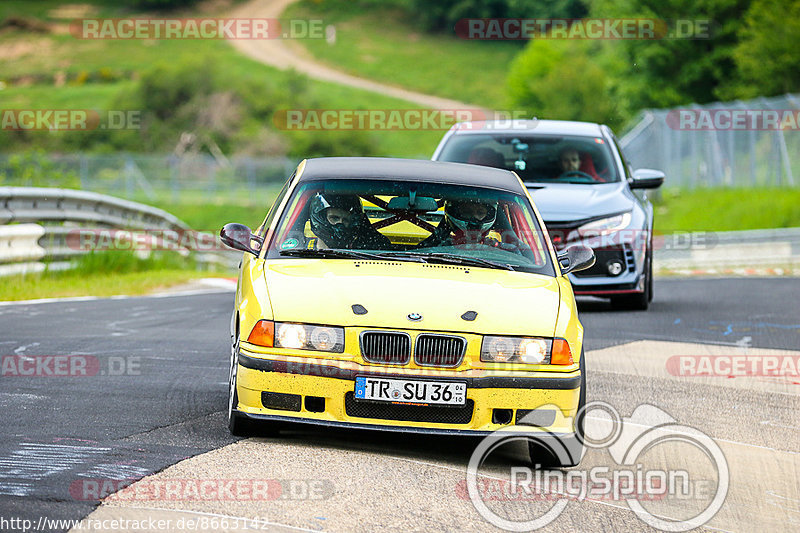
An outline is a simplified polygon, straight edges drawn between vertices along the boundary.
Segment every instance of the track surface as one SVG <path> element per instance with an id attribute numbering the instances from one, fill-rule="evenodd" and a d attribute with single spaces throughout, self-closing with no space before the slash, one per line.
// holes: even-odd
<path id="1" fill-rule="evenodd" d="M 0 306 L 0 356 L 81 355 L 97 364 L 97 375 L 86 377 L 0 377 L 0 407 L 4 424 L 0 439 L 0 517 L 82 518 L 96 508 L 98 501 L 85 501 L 69 488 L 86 479 L 137 479 L 187 458 L 234 443 L 224 424 L 228 357 L 228 326 L 232 293 L 46 303 Z M 627 417 L 639 404 L 653 403 L 683 424 L 698 428 L 718 440 L 729 459 L 733 484 L 747 485 L 753 499 L 768 508 L 760 510 L 734 489 L 714 525 L 722 530 L 746 531 L 758 523 L 788 530 L 800 527 L 799 463 L 800 427 L 797 379 L 776 384 L 764 379 L 716 381 L 666 377 L 638 368 L 626 344 L 643 340 L 689 342 L 707 344 L 711 353 L 726 354 L 743 346 L 796 351 L 800 345 L 799 284 L 794 279 L 657 280 L 655 301 L 648 312 L 615 312 L 602 301 L 586 300 L 580 306 L 589 364 L 588 398 L 605 400 Z M 324 483 L 325 500 L 313 502 L 281 501 L 269 506 L 274 528 L 326 529 L 331 531 L 389 529 L 490 530 L 465 499 L 454 498 L 475 440 L 397 436 L 383 433 L 296 429 L 278 439 L 252 438 L 177 465 L 172 475 L 185 478 L 199 471 L 224 479 L 266 475 L 273 479 L 318 479 Z M 645 529 L 623 503 L 587 504 L 572 504 L 551 527 L 557 529 Z M 182 508 L 235 516 L 260 516 L 257 502 L 206 502 Z M 642 361 L 653 361 L 671 349 L 669 344 L 629 344 L 642 352 Z M 372 498 L 367 516 L 357 512 L 356 497 Z M 583 461 L 588 465 L 603 464 L 604 457 L 595 450 Z"/>

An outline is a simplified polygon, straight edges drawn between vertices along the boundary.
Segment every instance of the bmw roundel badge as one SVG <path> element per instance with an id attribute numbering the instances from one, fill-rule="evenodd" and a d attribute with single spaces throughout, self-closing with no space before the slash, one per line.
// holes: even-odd
<path id="1" fill-rule="evenodd" d="M 407 316 L 408 320 L 416 322 L 420 321 L 424 318 L 421 314 L 417 313 L 409 313 Z"/>

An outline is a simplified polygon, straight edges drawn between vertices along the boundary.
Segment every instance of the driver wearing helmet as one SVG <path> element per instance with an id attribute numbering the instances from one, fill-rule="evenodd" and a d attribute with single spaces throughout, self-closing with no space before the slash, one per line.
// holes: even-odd
<path id="1" fill-rule="evenodd" d="M 363 209 L 360 199 L 356 195 L 319 193 L 310 201 L 310 228 L 317 238 L 310 240 L 307 247 L 319 249 L 329 248 L 352 249 L 387 249 L 391 247 L 389 239 L 373 228 Z"/>
<path id="2" fill-rule="evenodd" d="M 476 200 L 446 200 L 444 207 L 444 219 L 432 234 L 420 243 L 418 247 L 432 247 L 465 244 L 486 244 L 493 245 L 497 240 L 487 236 L 496 222 L 497 214 L 497 203 L 487 201 Z"/>

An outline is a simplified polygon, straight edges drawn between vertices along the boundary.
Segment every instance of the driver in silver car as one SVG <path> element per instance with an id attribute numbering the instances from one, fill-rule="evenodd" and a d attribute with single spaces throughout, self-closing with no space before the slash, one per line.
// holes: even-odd
<path id="1" fill-rule="evenodd" d="M 569 147 L 562 150 L 559 157 L 560 166 L 563 173 L 580 171 L 581 161 L 580 155 L 577 149 Z"/>

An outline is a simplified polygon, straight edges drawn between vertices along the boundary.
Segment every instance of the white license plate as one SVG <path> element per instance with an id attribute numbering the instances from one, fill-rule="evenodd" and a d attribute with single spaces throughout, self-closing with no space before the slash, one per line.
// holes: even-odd
<path id="1" fill-rule="evenodd" d="M 406 403 L 417 403 L 462 406 L 466 403 L 466 384 L 462 382 L 449 382 L 413 380 L 407 380 L 358 376 L 355 381 L 354 399 Z"/>

